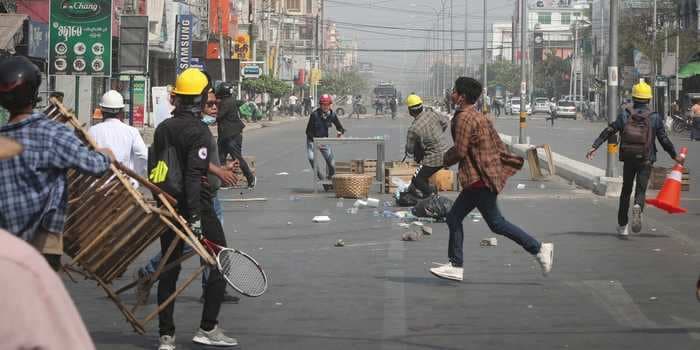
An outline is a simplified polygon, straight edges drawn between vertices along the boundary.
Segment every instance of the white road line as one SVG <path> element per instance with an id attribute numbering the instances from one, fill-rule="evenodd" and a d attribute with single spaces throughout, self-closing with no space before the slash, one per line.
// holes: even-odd
<path id="1" fill-rule="evenodd" d="M 622 326 L 633 328 L 656 328 L 658 324 L 648 319 L 626 291 L 619 281 L 593 280 L 585 281 L 573 281 L 565 282 L 565 284 L 583 291 L 589 292 L 595 302 L 604 308 L 616 322 Z"/>

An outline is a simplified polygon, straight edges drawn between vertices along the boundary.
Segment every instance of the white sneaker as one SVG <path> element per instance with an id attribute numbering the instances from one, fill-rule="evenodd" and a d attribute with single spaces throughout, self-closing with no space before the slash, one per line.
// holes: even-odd
<path id="1" fill-rule="evenodd" d="M 175 344 L 175 336 L 163 335 L 164 336 L 160 336 L 159 341 L 160 339 L 160 344 L 158 350 L 174 350 L 176 349 Z"/>
<path id="2" fill-rule="evenodd" d="M 641 231 L 642 225 L 642 210 L 640 205 L 639 204 L 635 204 L 632 209 L 632 211 L 631 228 L 633 233 L 637 233 Z"/>
<path id="3" fill-rule="evenodd" d="M 223 334 L 223 332 L 217 325 L 215 328 L 208 332 L 200 328 L 192 340 L 195 343 L 206 345 L 217 346 L 230 347 L 238 345 L 237 339 L 229 337 Z"/>
<path id="4" fill-rule="evenodd" d="M 432 274 L 440 278 L 458 281 L 463 281 L 463 267 L 456 267 L 451 264 L 452 263 L 448 263 L 443 265 L 429 269 Z"/>
<path id="5" fill-rule="evenodd" d="M 617 231 L 620 238 L 628 238 L 629 234 L 629 225 L 624 225 L 626 226 L 618 226 Z"/>
<path id="6" fill-rule="evenodd" d="M 540 263 L 544 276 L 547 276 L 550 272 L 552 267 L 553 261 L 553 243 L 542 243 L 539 253 L 536 256 L 537 261 Z"/>

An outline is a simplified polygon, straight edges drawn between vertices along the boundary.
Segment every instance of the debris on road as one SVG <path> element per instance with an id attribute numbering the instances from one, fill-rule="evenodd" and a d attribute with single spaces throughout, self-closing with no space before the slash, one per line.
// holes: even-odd
<path id="1" fill-rule="evenodd" d="M 649 298 L 650 301 L 654 301 L 658 300 L 658 298 L 654 296 L 653 296 Z"/>
<path id="2" fill-rule="evenodd" d="M 660 248 L 651 249 L 655 252 L 659 252 L 662 250 Z"/>
<path id="3" fill-rule="evenodd" d="M 312 222 L 317 223 L 326 223 L 331 221 L 330 217 L 325 215 L 321 215 L 323 216 L 315 216 L 312 220 Z"/>
<path id="4" fill-rule="evenodd" d="M 433 230 L 432 229 L 431 227 L 427 226 L 422 226 L 422 231 L 424 235 L 432 235 Z"/>
<path id="5" fill-rule="evenodd" d="M 357 207 L 354 207 L 346 209 L 346 213 L 349 215 L 356 215 L 358 213 L 358 209 Z"/>
<path id="6" fill-rule="evenodd" d="M 421 236 L 417 234 L 414 232 L 407 232 L 402 234 L 402 241 L 417 241 L 421 239 Z"/>
<path id="7" fill-rule="evenodd" d="M 336 247 L 343 247 L 345 246 L 345 242 L 341 239 L 339 239 L 339 241 L 338 239 L 334 245 Z"/>
<path id="8" fill-rule="evenodd" d="M 279 176 L 287 176 L 290 174 L 287 172 L 279 172 L 281 173 L 277 173 L 274 175 Z"/>
<path id="9" fill-rule="evenodd" d="M 522 190 L 526 188 L 526 185 L 524 184 L 519 184 L 515 187 L 519 190 Z"/>
<path id="10" fill-rule="evenodd" d="M 379 200 L 377 199 L 371 198 L 367 198 L 366 203 L 367 206 L 370 207 L 376 208 L 379 207 Z"/>
<path id="11" fill-rule="evenodd" d="M 486 238 L 481 240 L 481 244 L 480 242 L 481 247 L 493 247 L 497 246 L 498 242 L 497 243 L 497 238 L 493 237 L 489 238 Z"/>
<path id="12" fill-rule="evenodd" d="M 353 207 L 358 208 L 362 208 L 367 206 L 367 202 L 359 199 L 358 200 L 357 199 L 353 205 Z"/>

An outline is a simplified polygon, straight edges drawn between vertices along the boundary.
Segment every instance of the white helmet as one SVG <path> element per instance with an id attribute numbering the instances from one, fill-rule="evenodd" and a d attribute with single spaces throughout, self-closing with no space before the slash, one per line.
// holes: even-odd
<path id="1" fill-rule="evenodd" d="M 110 90 L 105 93 L 102 97 L 99 105 L 106 111 L 116 113 L 121 109 L 125 107 L 124 102 L 122 95 L 118 92 L 114 90 Z"/>

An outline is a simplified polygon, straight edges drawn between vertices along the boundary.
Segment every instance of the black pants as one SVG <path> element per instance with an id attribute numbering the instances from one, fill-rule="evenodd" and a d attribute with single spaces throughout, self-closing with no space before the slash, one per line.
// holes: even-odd
<path id="1" fill-rule="evenodd" d="M 429 183 L 429 178 L 441 169 L 441 167 L 435 167 L 425 166 L 421 165 L 418 169 L 412 180 L 412 183 L 416 189 L 417 189 L 421 192 L 423 197 L 427 197 L 434 192 L 433 191 Z"/>
<path id="2" fill-rule="evenodd" d="M 220 161 L 222 165 L 224 165 L 229 154 L 234 159 L 238 160 L 240 168 L 244 176 L 246 177 L 248 184 L 251 184 L 253 179 L 253 175 L 247 163 L 242 156 L 242 133 L 237 135 L 231 136 L 219 140 L 218 144 Z"/>
<path id="3" fill-rule="evenodd" d="M 224 295 L 226 283 L 217 268 L 211 268 L 204 292 L 204 304 L 199 328 L 209 331 L 217 325 L 217 320 Z M 219 245 L 226 246 L 226 241 L 224 232 L 220 222 L 215 214 L 211 195 L 203 189 L 202 199 L 201 220 L 203 233 L 206 238 Z M 181 267 L 178 266 L 162 274 L 159 279 L 158 288 L 158 304 L 162 303 L 175 292 Z M 159 313 L 159 335 L 175 335 L 174 314 L 174 301 Z M 161 238 L 161 245 L 162 255 L 166 252 L 171 242 L 178 236 L 172 231 L 167 231 Z M 184 243 L 181 239 L 166 263 L 170 263 L 176 260 L 181 256 Z"/>
<path id="4" fill-rule="evenodd" d="M 618 216 L 618 222 L 619 226 L 623 226 L 627 225 L 629 220 L 628 215 L 633 184 L 636 178 L 636 184 L 634 200 L 634 204 L 638 204 L 643 210 L 645 203 L 645 195 L 651 171 L 651 163 L 647 161 L 625 161 L 623 169 L 623 185 L 620 197 Z"/>

